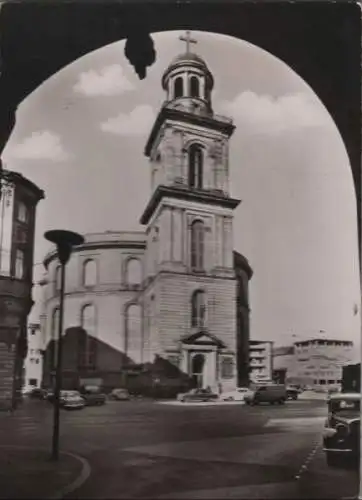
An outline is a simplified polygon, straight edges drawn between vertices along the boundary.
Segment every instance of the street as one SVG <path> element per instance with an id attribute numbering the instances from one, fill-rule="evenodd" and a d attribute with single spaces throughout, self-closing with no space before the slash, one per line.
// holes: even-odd
<path id="1" fill-rule="evenodd" d="M 84 499 L 119 498 L 337 498 L 351 497 L 357 493 L 357 473 L 352 470 L 330 469 L 326 466 L 321 444 L 321 432 L 326 414 L 325 401 L 290 401 L 284 405 L 248 407 L 240 404 L 209 405 L 191 405 L 160 403 L 148 401 L 126 402 L 108 402 L 104 407 L 90 407 L 83 410 L 61 413 L 61 449 L 79 454 L 90 462 L 91 476 L 70 498 Z M 0 437 L 2 445 L 51 447 L 52 407 L 44 401 L 29 401 L 12 417 L 1 417 Z"/>

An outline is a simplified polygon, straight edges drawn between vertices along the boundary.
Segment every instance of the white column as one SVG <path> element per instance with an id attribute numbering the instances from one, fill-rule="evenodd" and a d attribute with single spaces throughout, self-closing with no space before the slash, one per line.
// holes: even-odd
<path id="1" fill-rule="evenodd" d="M 223 249 L 224 253 L 223 258 L 223 265 L 228 268 L 233 267 L 232 250 L 233 246 L 232 235 L 232 221 L 231 217 L 223 217 Z"/>
<path id="2" fill-rule="evenodd" d="M 222 247 L 223 243 L 222 236 L 223 238 L 222 227 L 222 217 L 218 216 L 215 216 L 215 266 L 219 267 L 222 266 Z"/>

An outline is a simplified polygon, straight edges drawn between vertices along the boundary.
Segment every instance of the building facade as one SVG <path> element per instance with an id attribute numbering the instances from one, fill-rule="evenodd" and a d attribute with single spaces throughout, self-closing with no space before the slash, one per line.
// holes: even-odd
<path id="1" fill-rule="evenodd" d="M 256 382 L 271 381 L 273 373 L 273 358 L 272 354 L 273 350 L 273 341 L 265 341 L 251 340 L 249 343 L 249 375 L 250 381 L 256 383 Z"/>
<path id="2" fill-rule="evenodd" d="M 299 381 L 299 383 L 321 390 L 336 386 L 340 386 L 342 379 L 342 369 L 344 365 L 351 363 L 354 358 L 353 345 L 353 341 L 329 339 L 312 339 L 294 343 L 295 361 L 295 372 L 291 374 L 291 378 Z"/>
<path id="3" fill-rule="evenodd" d="M 42 383 L 43 359 L 43 337 L 39 323 L 30 323 L 28 326 L 28 342 L 27 355 L 24 362 L 24 371 L 23 392 L 27 393 L 36 388 L 40 388 Z"/>
<path id="4" fill-rule="evenodd" d="M 87 331 L 98 331 L 111 347 L 125 356 L 124 363 L 148 364 L 160 357 L 188 376 L 195 386 L 230 389 L 246 376 L 248 362 L 247 343 L 249 328 L 248 282 L 253 274 L 246 259 L 233 250 L 233 212 L 241 201 L 229 195 L 229 140 L 234 130 L 233 120 L 214 114 L 212 106 L 213 77 L 204 60 L 195 54 L 188 51 L 174 59 L 161 78 L 166 99 L 152 127 L 145 149 L 151 172 L 150 198 L 139 220 L 145 227 L 145 233 L 133 233 L 130 240 L 122 233 L 108 234 L 114 248 L 110 252 L 109 243 L 99 241 L 105 236 L 87 236 L 85 244 L 77 248 L 68 265 L 65 319 L 66 328 L 80 327 Z M 56 331 L 58 298 L 55 292 L 58 283 L 56 258 L 53 253 L 44 260 L 49 275 L 45 293 L 45 332 Z M 130 284 L 128 270 L 130 264 L 139 269 L 137 281 Z M 93 271 L 91 285 L 87 284 L 89 269 Z M 119 373 L 120 365 L 118 357 L 115 364 Z"/>
<path id="5" fill-rule="evenodd" d="M 27 318 L 32 306 L 33 259 L 36 207 L 38 203 L 44 196 L 43 191 L 30 181 L 18 173 L 4 170 L 2 178 L 0 209 L 0 409 L 9 409 L 14 407 L 22 385 L 23 364 L 27 348 Z"/>

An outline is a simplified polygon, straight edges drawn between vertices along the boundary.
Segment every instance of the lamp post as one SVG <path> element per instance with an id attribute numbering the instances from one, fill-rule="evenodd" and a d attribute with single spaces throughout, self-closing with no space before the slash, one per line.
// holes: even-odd
<path id="1" fill-rule="evenodd" d="M 54 394 L 54 416 L 53 425 L 52 448 L 51 458 L 56 461 L 59 459 L 59 427 L 60 405 L 60 392 L 62 384 L 62 337 L 63 321 L 64 299 L 65 277 L 65 267 L 71 255 L 72 248 L 83 243 L 85 239 L 80 235 L 71 231 L 61 230 L 53 230 L 45 232 L 44 236 L 45 238 L 56 245 L 58 259 L 61 265 L 60 299 L 57 344 L 58 344 L 56 364 L 56 370 Z"/>

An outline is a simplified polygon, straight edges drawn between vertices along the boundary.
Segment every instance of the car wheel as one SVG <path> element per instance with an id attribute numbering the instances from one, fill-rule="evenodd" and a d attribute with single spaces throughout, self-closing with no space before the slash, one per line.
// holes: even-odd
<path id="1" fill-rule="evenodd" d="M 280 401 L 279 399 L 279 404 L 281 405 L 285 404 L 285 399 L 281 399 Z"/>

